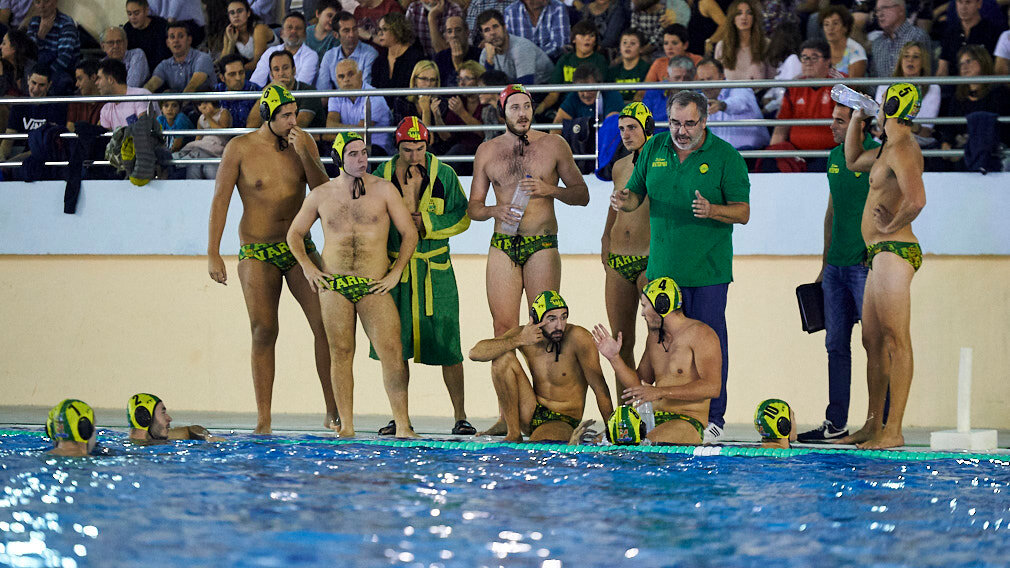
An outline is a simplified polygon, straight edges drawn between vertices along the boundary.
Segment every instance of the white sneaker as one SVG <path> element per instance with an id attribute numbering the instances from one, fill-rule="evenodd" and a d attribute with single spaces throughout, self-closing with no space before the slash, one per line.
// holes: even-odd
<path id="1" fill-rule="evenodd" d="M 713 444 L 719 442 L 723 436 L 723 428 L 711 423 L 706 429 L 704 435 L 704 444 Z"/>

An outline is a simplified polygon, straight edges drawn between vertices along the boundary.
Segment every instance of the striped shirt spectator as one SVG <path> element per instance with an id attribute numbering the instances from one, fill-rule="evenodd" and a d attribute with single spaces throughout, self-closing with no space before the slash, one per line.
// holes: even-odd
<path id="1" fill-rule="evenodd" d="M 67 15 L 56 10 L 56 0 L 44 0 L 38 4 L 40 14 L 33 17 L 27 27 L 27 33 L 37 43 L 39 54 L 38 62 L 50 65 L 54 73 L 66 76 L 68 80 L 73 77 L 75 66 L 80 56 L 80 41 L 76 22 Z M 43 37 L 39 37 L 39 32 L 44 18 L 52 23 Z M 58 79 L 54 77 L 54 86 L 59 83 Z M 47 14 L 47 7 L 51 7 L 52 12 Z"/>
<path id="2" fill-rule="evenodd" d="M 466 19 L 467 27 L 471 32 L 471 44 L 478 45 L 482 44 L 482 36 L 477 21 L 480 14 L 488 10 L 495 10 L 502 12 L 511 4 L 512 0 L 472 0 L 467 8 Z"/>
<path id="3" fill-rule="evenodd" d="M 566 6 L 557 0 L 547 0 L 546 5 L 540 0 L 515 0 L 504 10 L 505 26 L 510 34 L 518 36 L 531 40 L 549 56 L 554 62 L 563 54 L 565 46 L 570 43 L 570 22 Z M 531 6 L 537 9 L 531 11 Z"/>

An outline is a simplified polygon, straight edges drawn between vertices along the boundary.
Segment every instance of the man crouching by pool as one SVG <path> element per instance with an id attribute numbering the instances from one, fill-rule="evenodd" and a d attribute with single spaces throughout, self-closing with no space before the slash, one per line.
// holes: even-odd
<path id="1" fill-rule="evenodd" d="M 128 400 L 127 415 L 130 428 L 130 440 L 141 442 L 172 440 L 202 440 L 212 442 L 224 441 L 223 438 L 213 436 L 205 427 L 196 425 L 171 428 L 172 419 L 168 412 L 165 404 L 158 396 L 147 393 L 137 393 Z"/>
<path id="2" fill-rule="evenodd" d="M 671 278 L 662 277 L 649 282 L 642 291 L 640 302 L 648 331 L 645 351 L 637 371 L 629 367 L 619 355 L 623 337 L 620 332 L 615 340 L 605 326 L 598 324 L 592 332 L 599 352 L 610 361 L 618 381 L 625 389 L 623 396 L 626 403 L 636 407 L 647 402 L 652 402 L 656 426 L 646 435 L 653 443 L 698 445 L 703 442 L 710 401 L 720 394 L 722 356 L 718 336 L 710 327 L 699 321 L 686 317 L 683 312 L 681 290 Z"/>
<path id="3" fill-rule="evenodd" d="M 396 426 L 395 437 L 417 437 L 408 421 L 407 369 L 402 354 L 399 311 L 388 292 L 399 283 L 403 270 L 412 257 L 419 239 L 418 231 L 399 192 L 391 182 L 367 173 L 367 150 L 363 138 L 356 133 L 348 132 L 336 135 L 331 154 L 337 169 L 337 177 L 311 190 L 291 225 L 287 237 L 288 244 L 314 291 L 319 293 L 322 315 L 330 350 L 331 376 L 340 422 L 339 437 L 355 436 L 353 421 L 353 382 L 352 367 L 355 344 L 356 318 L 360 316 L 363 328 L 380 360 L 384 384 Z M 325 242 L 322 254 L 322 271 L 313 263 L 305 250 L 304 237 L 318 217 L 321 221 Z M 391 266 L 386 252 L 391 223 L 400 234 L 401 242 L 398 257 Z"/>
<path id="4" fill-rule="evenodd" d="M 591 334 L 585 328 L 567 323 L 569 312 L 567 305 L 557 291 L 543 291 L 532 301 L 529 324 L 511 330 L 498 337 L 480 341 L 470 351 L 469 358 L 474 361 L 492 361 L 492 381 L 507 428 L 506 441 L 521 442 L 525 433 L 531 441 L 568 441 L 574 428 L 578 427 L 583 415 L 588 387 L 594 391 L 601 415 L 607 420 L 613 411 L 613 405 Z M 515 355 L 516 348 L 523 354 L 532 375 L 532 385 Z"/>

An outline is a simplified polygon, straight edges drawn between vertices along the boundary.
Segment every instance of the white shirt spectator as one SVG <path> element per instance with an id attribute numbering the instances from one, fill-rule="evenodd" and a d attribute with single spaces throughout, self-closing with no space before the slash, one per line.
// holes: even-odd
<path id="1" fill-rule="evenodd" d="M 377 50 L 364 42 L 359 42 L 355 49 L 349 57 L 345 57 L 340 46 L 335 47 L 327 51 L 323 56 L 319 69 L 324 71 L 317 74 L 315 86 L 317 90 L 327 90 L 336 89 L 336 65 L 344 59 L 351 59 L 356 62 L 362 73 L 363 83 L 370 84 L 372 65 L 378 54 Z"/>
<path id="2" fill-rule="evenodd" d="M 361 96 L 352 101 L 350 97 L 329 97 L 328 112 L 336 112 L 340 114 L 340 121 L 344 124 L 357 124 L 365 119 L 365 103 L 366 97 Z M 372 96 L 368 98 L 370 105 L 370 118 L 374 126 L 391 126 L 392 120 L 392 114 L 383 96 Z M 392 153 L 392 133 L 376 133 L 371 135 L 372 143 L 383 148 L 388 153 Z M 363 82 L 362 89 L 375 89 L 369 83 Z"/>
<path id="3" fill-rule="evenodd" d="M 317 71 L 319 67 L 319 57 L 317 53 L 303 43 L 294 55 L 296 79 L 310 85 L 314 85 Z M 279 50 L 285 49 L 284 45 L 277 45 L 266 49 L 258 62 L 256 67 L 249 80 L 259 85 L 267 85 L 269 81 L 269 63 L 270 55 Z"/>
<path id="4" fill-rule="evenodd" d="M 1004 31 L 999 37 L 994 50 L 994 56 L 1005 59 L 1010 59 L 1010 31 Z"/>
<path id="5" fill-rule="evenodd" d="M 142 101 L 133 102 L 107 103 L 102 107 L 100 114 L 100 125 L 105 128 L 112 130 L 119 127 L 127 125 L 130 117 L 135 117 L 149 111 L 149 108 L 153 108 L 155 113 L 158 114 L 157 105 L 152 105 L 148 102 Z M 142 88 L 127 87 L 125 95 L 129 95 L 152 94 L 149 90 Z"/>
<path id="6" fill-rule="evenodd" d="M 146 56 L 141 49 L 136 48 L 127 50 L 123 58 L 123 62 L 127 69 L 127 85 L 130 87 L 142 87 L 146 82 L 150 76 L 150 70 L 148 65 Z"/>

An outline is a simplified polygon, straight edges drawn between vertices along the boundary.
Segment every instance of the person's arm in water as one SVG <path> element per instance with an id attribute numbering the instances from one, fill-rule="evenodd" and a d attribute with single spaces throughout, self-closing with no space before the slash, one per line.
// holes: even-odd
<path id="1" fill-rule="evenodd" d="M 616 340 L 607 328 L 601 324 L 597 324 L 591 332 L 598 350 L 610 363 L 614 371 L 618 383 L 626 389 L 641 385 L 641 380 L 636 372 L 627 365 L 620 356 L 620 350 L 623 343 L 623 333 L 619 332 Z"/>
<path id="2" fill-rule="evenodd" d="M 564 184 L 564 187 L 549 184 L 538 178 L 528 177 L 521 180 L 519 185 L 530 193 L 531 197 L 547 197 L 557 199 L 568 205 L 583 206 L 589 204 L 589 196 L 588 187 L 581 173 L 576 165 L 569 145 L 561 137 L 553 135 L 558 158 L 557 163 L 557 171 Z"/>
<path id="3" fill-rule="evenodd" d="M 486 168 L 490 161 L 488 146 L 483 144 L 478 148 L 475 158 L 470 196 L 468 202 L 467 215 L 474 221 L 482 221 L 493 218 L 504 223 L 519 223 L 522 215 L 512 210 L 509 203 L 499 203 L 493 206 L 486 205 L 486 200 L 491 184 L 486 172 Z"/>
<path id="4" fill-rule="evenodd" d="M 576 343 L 576 355 L 588 385 L 594 392 L 598 408 L 604 420 L 608 420 L 613 412 L 613 403 L 608 386 L 605 381 L 600 363 L 599 352 L 596 348 L 592 335 L 585 328 L 577 327 L 573 329 L 573 338 Z"/>
<path id="5" fill-rule="evenodd" d="M 721 373 L 722 359 L 719 338 L 711 328 L 699 324 L 695 329 L 684 332 L 694 334 L 691 344 L 694 360 L 694 364 L 698 372 L 698 379 L 683 385 L 660 387 L 649 385 L 638 385 L 626 389 L 622 398 L 630 404 L 637 406 L 642 403 L 663 399 L 691 402 L 709 400 L 718 397 L 721 391 Z"/>
<path id="6" fill-rule="evenodd" d="M 863 126 L 867 116 L 861 109 L 852 110 L 852 116 L 846 133 L 844 148 L 846 167 L 852 172 L 869 172 L 875 160 L 879 149 L 863 150 Z"/>
<path id="7" fill-rule="evenodd" d="M 902 197 L 898 210 L 892 213 L 881 203 L 878 203 L 872 212 L 877 229 L 884 234 L 890 234 L 910 224 L 918 215 L 926 204 L 926 198 L 922 176 L 923 167 L 921 155 L 917 143 L 909 137 L 900 143 L 915 147 L 889 152 L 887 159 L 887 165 L 893 170 Z"/>
<path id="8" fill-rule="evenodd" d="M 170 428 L 168 432 L 168 439 L 189 440 L 201 440 L 211 442 L 220 442 L 226 439 L 214 436 L 204 427 L 197 425 Z"/>
<path id="9" fill-rule="evenodd" d="M 305 236 L 318 217 L 318 207 L 319 193 L 313 189 L 305 198 L 301 207 L 293 220 L 286 237 L 289 248 L 292 254 L 298 262 L 313 292 L 317 292 L 328 289 L 328 281 L 329 275 L 319 269 L 308 255 L 304 242 Z"/>
<path id="10" fill-rule="evenodd" d="M 695 218 L 710 219 L 728 224 L 735 224 L 733 223 L 745 224 L 749 221 L 750 209 L 749 203 L 729 201 L 724 205 L 713 204 L 696 190 L 695 193 L 695 200 L 691 203 Z"/>
<path id="11" fill-rule="evenodd" d="M 320 160 L 317 145 L 310 135 L 296 125 L 290 129 L 287 139 L 289 143 L 295 150 L 301 162 L 305 172 L 308 185 L 310 190 L 329 181 L 329 178 Z"/>
<path id="12" fill-rule="evenodd" d="M 222 284 L 226 284 L 227 278 L 227 271 L 223 260 L 220 254 L 220 243 L 226 223 L 228 210 L 233 192 L 239 176 L 240 151 L 237 141 L 231 141 L 226 146 L 218 170 L 215 183 L 215 190 L 212 200 L 209 222 L 208 251 L 208 268 L 211 279 Z"/>
<path id="13" fill-rule="evenodd" d="M 401 236 L 401 243 L 398 256 L 396 260 L 382 279 L 372 282 L 370 287 L 371 293 L 385 294 L 399 283 L 403 271 L 409 262 L 416 248 L 419 238 L 418 231 L 412 217 L 399 193 L 390 182 L 383 181 L 377 184 L 384 192 L 388 212 L 391 222 Z"/>
<path id="14" fill-rule="evenodd" d="M 533 322 L 532 317 L 527 325 L 514 328 L 498 337 L 483 340 L 477 343 L 470 351 L 468 356 L 471 361 L 484 362 L 492 361 L 503 355 L 520 347 L 537 343 L 543 339 L 541 328 Z"/>

